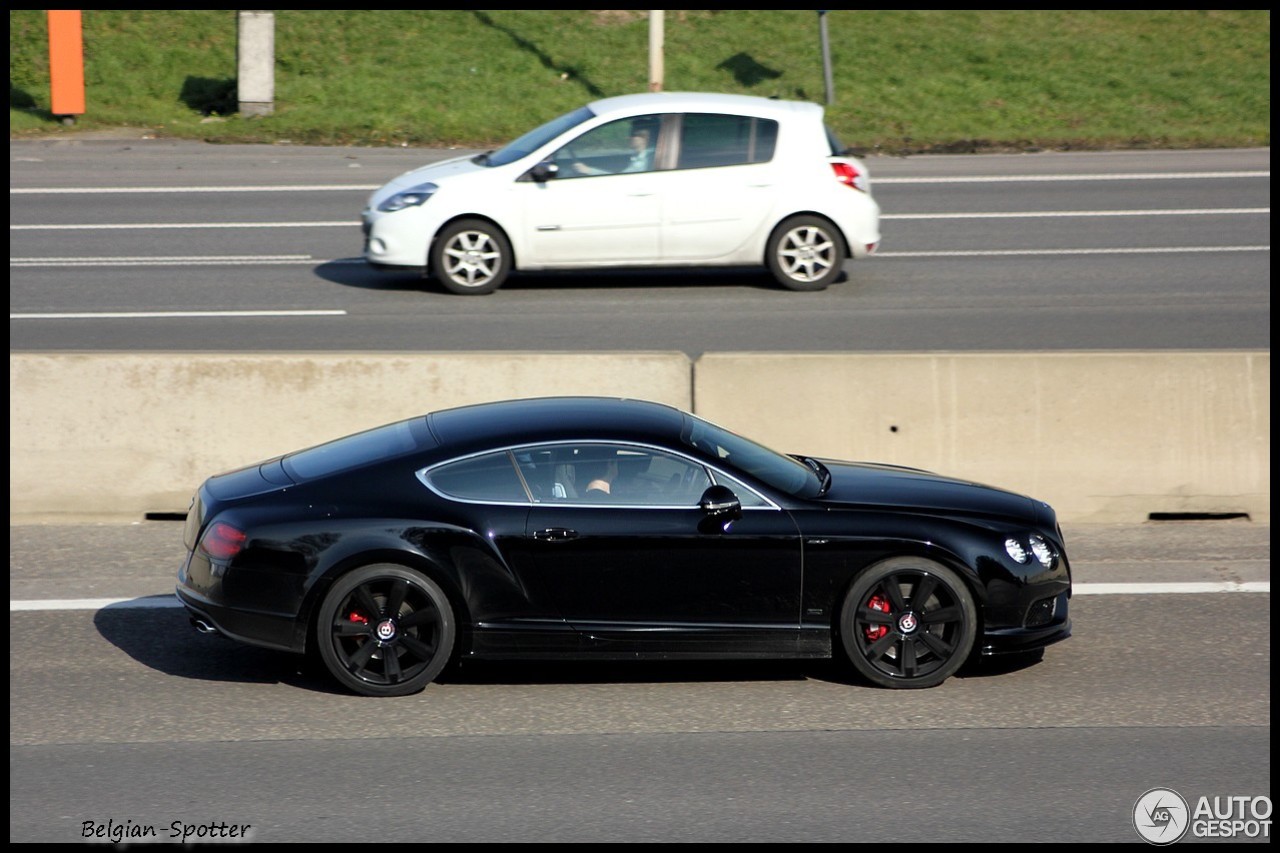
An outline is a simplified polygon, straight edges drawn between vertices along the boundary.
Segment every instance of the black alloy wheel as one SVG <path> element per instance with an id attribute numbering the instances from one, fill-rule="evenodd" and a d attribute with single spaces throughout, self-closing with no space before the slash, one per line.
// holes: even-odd
<path id="1" fill-rule="evenodd" d="M 839 630 L 846 655 L 859 672 L 878 686 L 894 688 L 926 688 L 938 685 L 956 672 L 967 659 L 975 642 L 977 618 L 973 596 L 963 580 L 955 572 L 939 564 L 916 558 L 893 558 L 868 569 L 855 582 L 846 597 L 840 617 Z"/>
<path id="2" fill-rule="evenodd" d="M 366 696 L 400 696 L 418 692 L 437 677 L 448 662 L 456 636 L 456 624 L 448 599 L 438 584 L 418 572 L 392 563 L 361 567 L 339 578 L 324 598 L 318 615 L 316 634 L 320 655 L 327 669 L 343 686 Z"/>

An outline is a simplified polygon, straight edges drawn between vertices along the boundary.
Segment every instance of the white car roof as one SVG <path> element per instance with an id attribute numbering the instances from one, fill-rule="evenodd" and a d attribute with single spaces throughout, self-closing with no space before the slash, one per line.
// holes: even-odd
<path id="1" fill-rule="evenodd" d="M 783 100 L 735 94 L 672 92 L 660 92 L 625 95 L 599 99 L 588 106 L 597 115 L 603 117 L 613 114 L 626 115 L 666 112 L 694 112 L 727 113 L 773 118 L 781 121 L 787 116 L 803 115 L 821 118 L 823 107 L 815 103 Z"/>

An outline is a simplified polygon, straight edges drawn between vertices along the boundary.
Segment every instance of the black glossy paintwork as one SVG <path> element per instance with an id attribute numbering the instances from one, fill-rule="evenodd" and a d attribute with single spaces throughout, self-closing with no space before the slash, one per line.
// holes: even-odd
<path id="1" fill-rule="evenodd" d="M 814 657 L 831 655 L 839 608 L 859 571 L 890 557 L 915 556 L 956 570 L 971 588 L 981 616 L 980 648 L 987 653 L 1035 648 L 1068 636 L 1069 568 L 1052 509 L 1025 496 L 909 469 L 826 461 L 833 478 L 827 494 L 812 501 L 778 493 L 680 441 L 686 415 L 667 406 L 628 400 L 572 398 L 491 404 L 435 413 L 425 419 L 432 438 L 411 451 L 310 481 L 298 477 L 287 457 L 211 478 L 199 490 L 186 537 L 190 552 L 177 589 L 187 607 L 240 641 L 299 651 L 307 647 L 309 626 L 326 589 L 342 573 L 370 563 L 396 563 L 427 573 L 443 587 L 457 615 L 460 654 L 479 657 Z M 727 523 L 694 506 L 677 508 L 469 503 L 446 499 L 425 486 L 416 473 L 442 461 L 483 451 L 563 440 L 604 440 L 665 448 L 737 477 L 773 504 L 767 508 L 745 509 Z M 221 520 L 248 533 L 244 549 L 226 564 L 213 561 L 195 545 L 209 524 Z M 1012 562 L 1003 549 L 1006 536 L 1043 535 L 1061 555 L 1054 570 Z M 1060 599 L 1051 624 L 1024 628 L 1030 607 L 1044 598 Z"/>
<path id="2" fill-rule="evenodd" d="M 992 487 L 912 469 L 865 463 L 847 463 L 824 460 L 832 474 L 831 486 L 823 497 L 825 505 L 844 504 L 854 508 L 902 508 L 914 511 L 926 510 L 1006 518 L 1026 524 L 1035 523 L 1034 501 L 1027 497 Z"/>
<path id="3" fill-rule="evenodd" d="M 726 526 L 703 524 L 707 514 L 697 508 L 639 510 L 601 506 L 570 507 L 534 506 L 529 517 L 530 535 L 569 530 L 573 538 L 531 538 L 532 568 L 526 579 L 533 591 L 555 603 L 560 613 L 583 635 L 586 648 L 605 653 L 616 647 L 634 650 L 729 653 L 749 642 L 761 651 L 789 649 L 795 642 L 799 622 L 802 578 L 801 546 L 797 528 L 787 512 L 750 510 Z"/>

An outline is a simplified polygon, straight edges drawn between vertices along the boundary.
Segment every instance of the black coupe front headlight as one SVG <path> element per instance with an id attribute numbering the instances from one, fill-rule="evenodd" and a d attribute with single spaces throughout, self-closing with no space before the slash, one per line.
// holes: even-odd
<path id="1" fill-rule="evenodd" d="M 1051 569 L 1056 565 L 1058 554 L 1046 538 L 1038 534 L 1030 534 L 1024 537 L 1007 537 L 1004 543 L 1006 553 L 1017 563 L 1024 566 L 1033 558 L 1046 569 Z"/>
<path id="2" fill-rule="evenodd" d="M 1047 569 L 1051 568 L 1055 565 L 1057 558 L 1057 554 L 1045 538 L 1037 534 L 1034 534 L 1029 537 L 1031 551 L 1037 561 Z"/>

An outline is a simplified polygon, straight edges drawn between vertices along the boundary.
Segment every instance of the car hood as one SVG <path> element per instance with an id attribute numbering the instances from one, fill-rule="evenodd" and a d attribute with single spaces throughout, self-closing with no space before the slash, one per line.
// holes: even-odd
<path id="1" fill-rule="evenodd" d="M 827 504 L 908 508 L 1000 516 L 1032 524 L 1037 520 L 1036 501 L 1026 496 L 989 486 L 914 469 L 880 464 L 844 462 L 821 460 L 831 472 L 832 480 L 829 490 L 819 499 Z"/>
<path id="2" fill-rule="evenodd" d="M 374 206 L 394 194 L 428 182 L 438 182 L 458 176 L 492 170 L 492 168 L 474 163 L 471 156 L 461 156 L 456 158 L 435 163 L 401 174 L 373 193 L 370 200 L 370 206 Z"/>

